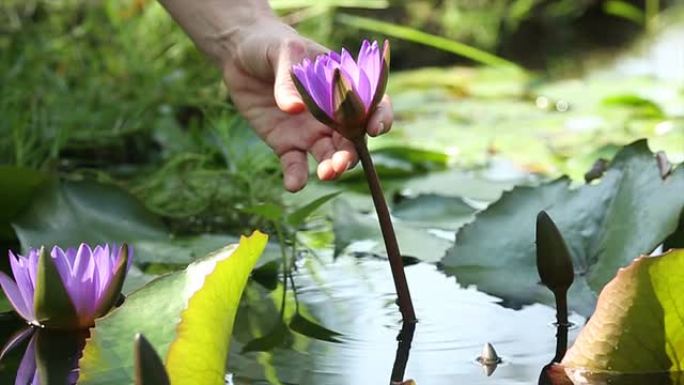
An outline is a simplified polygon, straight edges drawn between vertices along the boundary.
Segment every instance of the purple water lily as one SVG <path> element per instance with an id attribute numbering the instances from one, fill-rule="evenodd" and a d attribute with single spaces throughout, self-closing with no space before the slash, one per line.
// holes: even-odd
<path id="1" fill-rule="evenodd" d="M 334 129 L 353 144 L 362 164 L 378 216 L 398 297 L 398 301 L 403 320 L 408 323 L 417 322 L 404 270 L 401 255 L 385 198 L 365 140 L 366 129 L 369 119 L 384 95 L 389 73 L 389 43 L 385 41 L 381 53 L 377 43 L 364 40 L 356 62 L 347 50 L 342 49 L 341 53 L 332 52 L 318 56 L 313 61 L 306 59 L 292 68 L 292 79 L 306 105 L 316 119 Z"/>
<path id="2" fill-rule="evenodd" d="M 314 60 L 306 59 L 292 68 L 293 80 L 311 113 L 321 122 L 334 128 L 348 139 L 354 140 L 364 135 L 367 121 L 385 93 L 389 70 L 389 43 L 385 41 L 381 52 L 377 42 L 364 40 L 360 49 L 357 61 L 347 50 L 342 49 L 341 53 L 333 52 L 317 56 Z"/>
<path id="3" fill-rule="evenodd" d="M 124 279 L 129 268 L 131 259 L 128 246 L 124 245 L 118 248 L 110 245 L 99 245 L 92 249 L 86 244 L 81 244 L 79 248 L 69 248 L 65 250 L 55 246 L 48 255 L 44 248 L 39 250 L 33 249 L 25 256 L 9 253 L 10 263 L 14 281 L 6 273 L 0 272 L 0 285 L 17 313 L 29 323 L 33 325 L 61 329 L 80 329 L 92 326 L 95 319 L 107 313 L 119 298 Z"/>

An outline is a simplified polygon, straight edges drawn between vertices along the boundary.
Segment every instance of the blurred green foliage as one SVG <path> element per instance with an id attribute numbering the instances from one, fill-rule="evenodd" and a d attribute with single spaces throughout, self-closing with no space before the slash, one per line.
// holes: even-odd
<path id="1" fill-rule="evenodd" d="M 218 71 L 208 63 L 155 0 L 5 0 L 0 7 L 0 163 L 42 170 L 69 179 L 94 178 L 122 186 L 140 198 L 148 209 L 162 216 L 174 230 L 193 233 L 255 226 L 264 223 L 241 209 L 263 203 L 282 204 L 278 161 L 252 132 L 230 105 Z M 559 33 L 570 42 L 588 19 L 618 20 L 627 32 L 642 26 L 604 12 L 601 1 L 495 0 L 318 0 L 271 0 L 272 5 L 285 21 L 317 40 L 334 47 L 343 44 L 354 49 L 360 36 L 369 35 L 367 23 L 341 23 L 350 20 L 374 20 L 381 23 L 370 35 L 392 34 L 386 26 L 401 26 L 413 43 L 393 38 L 393 67 L 399 69 L 424 64 L 449 64 L 464 56 L 483 63 L 511 63 L 491 54 L 515 56 L 516 41 L 527 51 L 545 50 L 544 45 L 524 38 L 531 27 L 556 45 Z M 645 14 L 654 14 L 654 2 L 624 1 Z M 427 101 L 413 107 L 412 114 L 435 103 Z M 444 71 L 435 90 L 447 84 Z M 417 43 L 443 49 L 422 49 Z M 505 76 L 497 76 L 499 84 L 505 83 Z M 571 49 L 561 46 L 568 58 Z M 398 112 L 406 115 L 398 102 Z M 458 116 L 450 124 L 459 124 Z"/>
<path id="2" fill-rule="evenodd" d="M 150 209 L 170 219 L 185 230 L 201 231 L 213 226 L 239 225 L 244 219 L 234 207 L 236 203 L 278 198 L 277 164 L 266 147 L 258 141 L 228 103 L 219 72 L 207 62 L 159 4 L 150 0 L 104 1 L 93 2 L 69 0 L 49 1 L 4 1 L 0 6 L 0 84 L 0 162 L 55 172 L 70 178 L 93 174 L 99 178 L 119 183 L 133 191 Z"/>

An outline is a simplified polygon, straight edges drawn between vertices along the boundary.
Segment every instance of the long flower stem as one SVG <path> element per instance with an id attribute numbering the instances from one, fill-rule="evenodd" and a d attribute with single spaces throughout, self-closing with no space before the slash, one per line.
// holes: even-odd
<path id="1" fill-rule="evenodd" d="M 398 296 L 398 302 L 403 321 L 411 323 L 416 322 L 416 318 L 405 274 L 402 260 L 396 237 L 390 216 L 389 210 L 381 187 L 379 179 L 365 141 L 365 136 L 353 142 L 362 164 L 377 214 L 385 244 L 391 269 L 396 291 Z"/>

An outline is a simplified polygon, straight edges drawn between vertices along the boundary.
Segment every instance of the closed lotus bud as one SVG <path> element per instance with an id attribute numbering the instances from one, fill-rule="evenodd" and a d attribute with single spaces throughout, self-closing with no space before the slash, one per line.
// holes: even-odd
<path id="1" fill-rule="evenodd" d="M 38 250 L 33 249 L 25 256 L 10 254 L 10 264 L 14 279 L 0 271 L 0 285 L 16 312 L 30 324 L 47 328 L 76 330 L 88 328 L 94 324 L 95 319 L 104 315 L 114 306 L 120 295 L 125 277 L 130 266 L 131 259 L 128 246 L 124 244 L 119 249 L 108 245 L 92 247 L 82 243 L 78 249 L 72 248 L 64 250 L 55 246 L 48 255 L 44 247 Z"/>
<path id="2" fill-rule="evenodd" d="M 545 285 L 556 294 L 565 293 L 574 281 L 574 271 L 571 256 L 566 244 L 560 232 L 555 224 L 545 211 L 541 211 L 537 216 L 536 235 L 537 263 L 538 272 L 542 282 Z"/>
<path id="3" fill-rule="evenodd" d="M 317 56 L 313 61 L 306 59 L 292 68 L 292 78 L 303 100 L 315 118 L 336 130 L 343 136 L 352 141 L 361 138 L 365 135 L 368 120 L 381 100 L 385 92 L 389 73 L 389 44 L 386 40 L 381 53 L 377 43 L 365 40 L 362 45 L 356 61 L 347 50 L 342 49 L 341 53 L 333 52 Z"/>

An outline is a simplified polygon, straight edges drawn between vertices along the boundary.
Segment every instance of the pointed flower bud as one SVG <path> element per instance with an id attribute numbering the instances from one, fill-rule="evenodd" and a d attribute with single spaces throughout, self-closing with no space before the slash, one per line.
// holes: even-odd
<path id="1" fill-rule="evenodd" d="M 545 285 L 556 294 L 564 295 L 573 282 L 574 278 L 574 270 L 571 255 L 569 250 L 560 231 L 554 222 L 545 211 L 541 211 L 537 216 L 536 231 L 536 242 L 537 266 L 539 275 L 543 284 Z"/>
<path id="2" fill-rule="evenodd" d="M 49 255 L 44 248 L 30 250 L 26 256 L 15 255 L 10 251 L 9 256 L 13 279 L 0 271 L 0 285 L 16 312 L 30 324 L 55 329 L 83 329 L 94 325 L 94 320 L 108 312 L 119 298 L 126 274 L 130 266 L 131 258 L 129 247 L 125 244 L 119 248 L 108 245 L 92 247 L 82 243 L 78 249 L 72 248 L 63 250 L 55 245 Z"/>
<path id="3" fill-rule="evenodd" d="M 385 41 L 381 52 L 377 42 L 364 40 L 356 60 L 343 48 L 341 53 L 333 52 L 317 56 L 314 60 L 306 59 L 292 68 L 292 78 L 305 103 L 316 119 L 336 130 L 347 139 L 354 140 L 363 137 L 369 119 L 385 93 L 389 71 L 389 43 Z"/>

